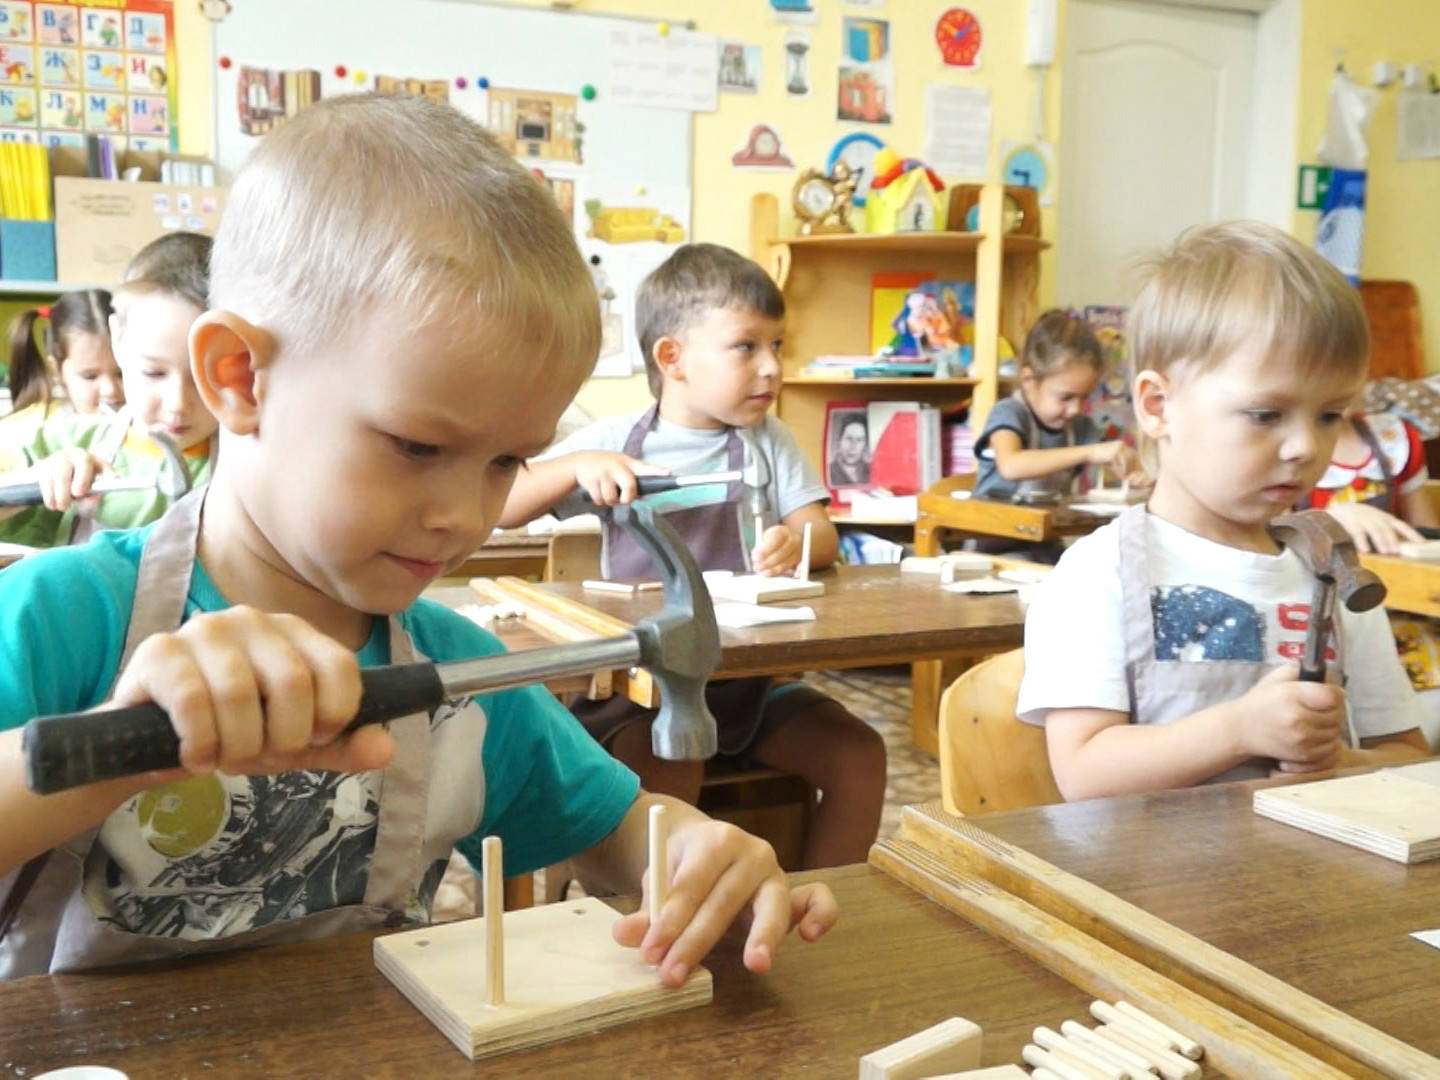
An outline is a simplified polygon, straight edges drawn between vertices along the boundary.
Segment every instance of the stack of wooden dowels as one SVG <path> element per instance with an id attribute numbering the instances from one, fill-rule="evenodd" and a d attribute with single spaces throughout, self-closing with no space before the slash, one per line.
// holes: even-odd
<path id="1" fill-rule="evenodd" d="M 1034 1029 L 1033 1040 L 1021 1053 L 1036 1080 L 1198 1080 L 1203 1072 L 1198 1062 L 1204 1052 L 1198 1043 L 1126 1002 L 1120 1000 L 1113 1005 L 1096 1000 L 1089 1009 L 1101 1026 L 1091 1029 L 1070 1019 L 1063 1022 L 1059 1033 L 1044 1026 Z"/>

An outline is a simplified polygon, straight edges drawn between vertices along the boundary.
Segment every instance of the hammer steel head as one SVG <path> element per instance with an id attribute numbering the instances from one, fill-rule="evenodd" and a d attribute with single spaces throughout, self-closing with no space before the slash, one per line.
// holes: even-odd
<path id="1" fill-rule="evenodd" d="M 661 696 L 659 713 L 652 727 L 652 748 L 658 757 L 669 760 L 705 760 L 719 751 L 716 723 L 705 699 L 706 683 L 719 664 L 721 652 L 713 605 L 697 563 L 673 527 L 642 502 L 612 508 L 613 519 L 635 537 L 659 568 L 666 600 L 660 614 L 638 621 L 633 629 L 640 644 L 640 664 L 648 670 L 659 685 Z"/>
<path id="2" fill-rule="evenodd" d="M 1386 588 L 1377 575 L 1360 565 L 1353 540 L 1336 519 L 1321 510 L 1306 510 L 1278 517 L 1269 524 L 1267 531 L 1276 542 L 1296 552 L 1318 579 L 1334 583 L 1339 601 L 1351 612 L 1362 612 L 1380 606 L 1386 595 Z"/>
<path id="3" fill-rule="evenodd" d="M 161 430 L 151 429 L 145 434 L 161 452 L 164 459 L 162 466 L 156 478 L 156 489 L 163 495 L 172 500 L 177 499 L 188 493 L 191 488 L 191 479 L 182 453 L 171 438 Z"/>
<path id="4" fill-rule="evenodd" d="M 749 515 L 763 514 L 769 510 L 768 487 L 771 481 L 771 473 L 768 460 L 760 448 L 752 429 L 740 429 L 739 435 L 744 444 L 745 454 L 742 483 L 745 488 L 746 510 Z"/>

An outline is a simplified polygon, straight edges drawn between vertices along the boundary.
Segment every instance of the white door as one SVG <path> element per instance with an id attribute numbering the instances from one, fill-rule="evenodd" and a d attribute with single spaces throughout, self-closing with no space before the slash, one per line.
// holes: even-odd
<path id="1" fill-rule="evenodd" d="M 1128 304 L 1136 295 L 1136 261 L 1171 242 L 1182 229 L 1195 224 L 1245 216 L 1257 25 L 1256 15 L 1126 0 L 1071 0 L 1066 7 L 1060 144 L 1057 298 L 1062 305 Z"/>

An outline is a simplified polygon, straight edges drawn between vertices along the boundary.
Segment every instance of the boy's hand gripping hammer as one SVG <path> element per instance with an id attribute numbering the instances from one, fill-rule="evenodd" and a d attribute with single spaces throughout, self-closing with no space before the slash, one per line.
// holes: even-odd
<path id="1" fill-rule="evenodd" d="M 182 452 L 163 431 L 153 430 L 146 433 L 148 438 L 160 450 L 163 460 L 160 468 L 154 476 L 140 479 L 118 477 L 101 477 L 93 484 L 89 494 L 95 496 L 116 492 L 155 490 L 171 501 L 177 500 L 191 489 L 191 480 Z M 40 484 L 32 481 L 0 486 L 0 507 L 25 507 L 43 505 L 43 497 Z"/>
<path id="2" fill-rule="evenodd" d="M 661 570 L 666 604 L 658 614 L 641 620 L 625 635 L 440 665 L 424 662 L 362 670 L 363 692 L 359 711 L 345 731 L 431 709 L 449 699 L 571 675 L 638 665 L 648 669 L 661 689 L 661 706 L 651 734 L 656 756 L 673 760 L 706 759 L 717 751 L 716 725 L 704 697 L 705 683 L 720 661 L 719 637 L 710 596 L 691 554 L 670 525 L 644 505 L 614 507 L 615 520 L 632 532 Z M 126 708 L 37 718 L 27 722 L 23 736 L 27 783 L 34 792 L 47 794 L 98 781 L 179 766 L 179 740 L 166 713 L 153 703 Z"/>
<path id="3" fill-rule="evenodd" d="M 1271 522 L 1267 530 L 1276 542 L 1296 553 L 1315 576 L 1316 581 L 1302 658 L 1300 676 L 1301 681 L 1323 682 L 1326 674 L 1326 649 L 1334 617 L 1336 598 L 1351 612 L 1363 612 L 1379 606 L 1385 598 L 1386 589 L 1379 577 L 1359 564 L 1353 540 L 1336 519 L 1323 511 L 1309 510 L 1281 516 Z"/>

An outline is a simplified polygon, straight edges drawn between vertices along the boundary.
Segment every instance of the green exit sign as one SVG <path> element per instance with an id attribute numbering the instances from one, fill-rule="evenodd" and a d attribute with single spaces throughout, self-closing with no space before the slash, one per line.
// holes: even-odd
<path id="1" fill-rule="evenodd" d="M 1296 206 L 1300 209 L 1320 209 L 1331 184 L 1332 170 L 1329 166 L 1301 165 L 1298 171 L 1297 198 Z"/>

